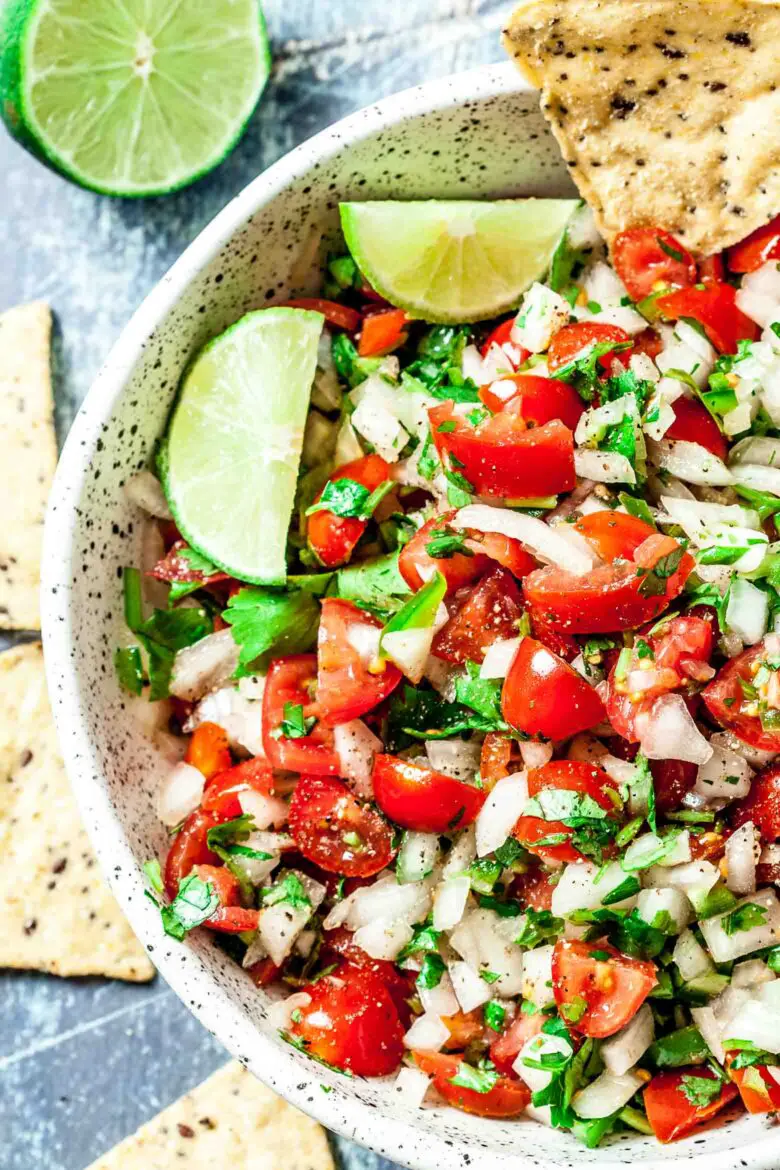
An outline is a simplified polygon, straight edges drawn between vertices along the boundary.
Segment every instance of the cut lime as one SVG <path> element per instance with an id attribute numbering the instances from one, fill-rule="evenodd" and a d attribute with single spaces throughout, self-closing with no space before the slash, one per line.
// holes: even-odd
<path id="1" fill-rule="evenodd" d="M 287 535 L 294 499 L 304 429 L 324 318 L 318 313 L 287 308 L 273 308 L 249 314 L 204 348 L 185 375 L 160 462 L 166 496 L 181 533 L 190 544 L 228 574 L 253 583 L 277 584 L 285 582 Z"/>
<path id="2" fill-rule="evenodd" d="M 464 201 L 374 202 L 340 204 L 342 229 L 351 255 L 372 286 L 392 304 L 404 309 L 409 315 L 432 322 L 453 323 L 485 320 L 517 306 L 524 291 L 547 271 L 556 245 L 579 201 L 532 198 L 492 202 Z"/>
<path id="3" fill-rule="evenodd" d="M 258 101 L 270 71 L 270 50 L 259 0 L 210 0 L 196 4 L 188 0 L 10 0 L 0 19 L 0 111 L 11 133 L 38 157 L 83 186 L 113 195 L 142 196 L 166 193 L 183 186 L 215 167 L 235 145 Z"/>

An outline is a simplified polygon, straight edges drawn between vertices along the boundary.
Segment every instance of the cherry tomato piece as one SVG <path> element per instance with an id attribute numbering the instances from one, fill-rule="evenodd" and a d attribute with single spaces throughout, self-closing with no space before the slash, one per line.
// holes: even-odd
<path id="1" fill-rule="evenodd" d="M 393 822 L 407 829 L 431 833 L 440 833 L 465 828 L 475 820 L 487 796 L 487 791 L 453 778 L 426 766 L 385 754 L 378 754 L 375 759 L 372 779 L 375 799 L 378 806 Z"/>
<path id="2" fill-rule="evenodd" d="M 485 555 L 506 569 L 516 577 L 521 579 L 536 567 L 536 561 L 523 547 L 520 541 L 497 532 L 481 533 L 474 530 L 468 530 L 468 536 L 466 543 L 467 547 L 479 556 Z"/>
<path id="3" fill-rule="evenodd" d="M 426 549 L 433 537 L 445 531 L 456 512 L 452 511 L 428 520 L 401 550 L 399 557 L 399 572 L 412 590 L 417 591 L 437 569 L 445 578 L 448 594 L 477 579 L 485 573 L 491 564 L 487 554 L 469 555 L 457 552 L 453 556 L 438 558 L 432 557 Z"/>
<path id="4" fill-rule="evenodd" d="M 480 349 L 481 357 L 486 357 L 492 345 L 502 347 L 507 344 L 511 344 L 518 352 L 518 364 L 520 364 L 530 356 L 530 352 L 523 347 L 515 344 L 512 340 L 511 334 L 515 321 L 514 315 L 499 324 L 488 336 Z"/>
<path id="5" fill-rule="evenodd" d="M 366 970 L 375 976 L 385 985 L 391 996 L 404 1026 L 408 1027 L 411 1017 L 411 1010 L 408 1001 L 414 993 L 414 973 L 399 970 L 393 961 L 374 959 L 354 943 L 354 934 L 343 927 L 323 932 L 323 937 L 320 958 L 325 965 L 335 962 L 347 962 L 351 968 Z M 345 884 L 346 895 L 353 891 L 349 889 L 349 885 L 372 884 L 361 879 L 352 879 Z"/>
<path id="6" fill-rule="evenodd" d="M 613 242 L 611 251 L 614 267 L 634 301 L 642 300 L 660 287 L 681 288 L 695 284 L 697 279 L 697 269 L 695 261 L 688 251 L 668 232 L 653 228 L 633 228 L 619 233 Z"/>
<path id="7" fill-rule="evenodd" d="M 687 397 L 681 397 L 674 402 L 671 408 L 676 418 L 664 435 L 666 439 L 694 442 L 704 447 L 724 462 L 728 456 L 728 444 L 714 419 L 701 402 Z"/>
<path id="8" fill-rule="evenodd" d="M 633 1017 L 657 982 L 655 965 L 651 962 L 628 957 L 602 940 L 591 943 L 579 940 L 559 940 L 554 946 L 552 964 L 553 990 L 556 1003 L 566 1017 L 579 1016 L 576 1023 L 570 1021 L 569 1028 L 586 1036 L 601 1039 L 615 1034 Z"/>
<path id="9" fill-rule="evenodd" d="M 737 1084 L 724 1083 L 718 1096 L 705 1105 L 696 1105 L 688 1098 L 684 1077 L 691 1076 L 698 1078 L 715 1079 L 715 1074 L 708 1068 L 700 1066 L 659 1072 L 644 1090 L 644 1104 L 648 1120 L 657 1139 L 665 1143 L 675 1141 L 687 1135 L 699 1124 L 711 1118 L 738 1096 Z"/>
<path id="10" fill-rule="evenodd" d="M 433 1078 L 433 1084 L 439 1094 L 451 1105 L 465 1112 L 491 1118 L 505 1118 L 517 1116 L 525 1110 L 531 1099 L 531 1092 L 523 1082 L 506 1076 L 499 1076 L 493 1086 L 485 1093 L 452 1084 L 465 1057 L 417 1050 L 413 1054 L 418 1067 Z"/>
<path id="11" fill-rule="evenodd" d="M 735 273 L 749 273 L 755 271 L 768 261 L 780 258 L 780 214 L 771 221 L 755 230 L 742 241 L 728 250 L 727 256 L 729 269 Z"/>
<path id="12" fill-rule="evenodd" d="M 584 405 L 577 391 L 563 380 L 537 376 L 529 372 L 510 375 L 500 381 L 514 383 L 516 390 L 511 398 L 500 397 L 493 392 L 490 385 L 481 387 L 479 392 L 481 400 L 493 412 L 508 411 L 523 419 L 527 425 L 536 426 L 558 419 L 571 429 L 575 429 L 584 410 Z"/>
<path id="13" fill-rule="evenodd" d="M 699 270 L 699 282 L 706 284 L 723 282 L 725 277 L 725 270 L 723 258 L 723 253 L 717 253 L 700 259 L 698 264 Z"/>
<path id="14" fill-rule="evenodd" d="M 317 676 L 317 660 L 314 654 L 302 654 L 274 660 L 269 667 L 263 697 L 262 718 L 264 751 L 273 767 L 298 772 L 306 772 L 313 775 L 338 775 L 340 768 L 339 758 L 333 747 L 333 731 L 318 721 L 307 735 L 297 738 L 280 735 L 279 731 L 285 716 L 284 711 L 287 704 L 302 707 L 304 719 L 318 715 L 318 708 L 312 702 L 310 693 Z"/>
<path id="15" fill-rule="evenodd" d="M 160 581 L 170 582 L 174 581 L 192 583 L 196 583 L 204 587 L 231 580 L 228 574 L 221 572 L 210 574 L 204 574 L 202 570 L 194 569 L 187 555 L 191 550 L 184 540 L 176 540 L 167 552 L 165 557 L 156 563 L 148 575 Z"/>
<path id="16" fill-rule="evenodd" d="M 311 514 L 307 520 L 307 538 L 311 548 L 323 566 L 330 568 L 340 565 L 348 560 L 367 526 L 367 520 L 354 517 L 341 517 L 326 508 Z M 352 480 L 372 492 L 389 478 L 389 464 L 375 453 L 342 465 L 329 477 L 331 483 L 344 479 Z M 325 488 L 316 497 L 315 503 L 319 501 Z"/>
<path id="17" fill-rule="evenodd" d="M 540 1011 L 532 1015 L 519 1014 L 509 1025 L 505 1032 L 491 1043 L 489 1053 L 490 1059 L 501 1073 L 511 1077 L 515 1075 L 512 1065 L 526 1042 L 540 1033 L 546 1017 Z"/>
<path id="18" fill-rule="evenodd" d="M 499 567 L 495 567 L 485 575 L 434 638 L 432 648 L 435 655 L 448 661 L 461 664 L 469 660 L 481 663 L 488 648 L 497 641 L 515 637 L 523 610 L 521 594 L 512 574 Z"/>
<path id="19" fill-rule="evenodd" d="M 574 528 L 589 541 L 600 558 L 610 563 L 618 559 L 632 560 L 636 551 L 644 541 L 655 533 L 655 529 L 649 524 L 638 517 L 612 510 L 603 510 L 582 516 L 574 523 Z"/>
<path id="20" fill-rule="evenodd" d="M 364 317 L 358 344 L 358 352 L 361 357 L 383 355 L 391 352 L 405 342 L 407 337 L 406 327 L 410 320 L 404 311 L 399 309 L 390 309 L 369 314 Z"/>
<path id="21" fill-rule="evenodd" d="M 553 761 L 539 768 L 528 771 L 528 791 L 532 798 L 547 788 L 552 788 L 577 792 L 587 795 L 608 812 L 615 811 L 617 804 L 613 796 L 615 786 L 603 769 L 582 761 Z M 581 860 L 582 856 L 569 839 L 574 831 L 561 821 L 549 821 L 539 817 L 524 815 L 519 818 L 513 830 L 513 836 L 531 852 L 553 865 Z"/>
<path id="22" fill-rule="evenodd" d="M 538 610 L 527 604 L 526 608 L 529 618 L 533 636 L 554 653 L 570 663 L 581 653 L 581 647 L 575 638 L 562 628 L 554 617 L 548 617 Z"/>
<path id="23" fill-rule="evenodd" d="M 705 704 L 718 723 L 749 745 L 762 750 L 780 752 L 780 729 L 764 729 L 758 714 L 749 713 L 751 702 L 746 700 L 741 683 L 752 685 L 755 671 L 766 654 L 763 643 L 757 643 L 725 663 L 716 676 L 700 694 Z"/>
<path id="24" fill-rule="evenodd" d="M 201 803 L 201 810 L 216 813 L 225 819 L 232 819 L 242 814 L 242 808 L 239 797 L 241 793 L 253 790 L 265 796 L 272 796 L 274 792 L 274 778 L 272 769 L 264 757 L 254 757 L 220 773 L 207 783 Z"/>
<path id="25" fill-rule="evenodd" d="M 386 867 L 394 855 L 392 828 L 376 810 L 358 800 L 341 780 L 322 776 L 302 776 L 298 783 L 289 805 L 289 829 L 299 851 L 323 870 L 348 877 L 369 877 Z"/>
<path id="26" fill-rule="evenodd" d="M 231 768 L 232 760 L 226 732 L 215 723 L 205 722 L 196 727 L 188 743 L 184 758 L 185 762 L 195 767 L 203 774 L 207 781 L 219 773 Z"/>
<path id="27" fill-rule="evenodd" d="M 686 288 L 659 298 L 655 303 L 659 312 L 669 319 L 689 317 L 699 322 L 713 346 L 721 352 L 731 354 L 737 351 L 739 341 L 743 339 L 757 340 L 761 331 L 758 325 L 745 315 L 736 305 L 736 291 L 729 283 L 708 284 L 703 288 Z"/>
<path id="28" fill-rule="evenodd" d="M 186 818 L 181 828 L 174 838 L 168 853 L 163 871 L 164 885 L 169 899 L 173 900 L 178 892 L 181 881 L 188 876 L 197 865 L 219 866 L 219 859 L 207 846 L 207 836 L 209 829 L 233 817 L 197 810 Z"/>
<path id="29" fill-rule="evenodd" d="M 575 670 L 541 643 L 530 637 L 524 637 L 513 660 L 502 689 L 502 714 L 508 723 L 529 735 L 554 740 L 568 738 L 601 722 L 605 716 L 604 705 L 595 689 Z"/>
<path id="30" fill-rule="evenodd" d="M 743 1104 L 750 1114 L 761 1114 L 780 1110 L 780 1086 L 766 1065 L 755 1065 L 737 1069 L 732 1068 L 727 1054 L 727 1066 L 731 1079 L 738 1088 Z"/>
<path id="31" fill-rule="evenodd" d="M 401 681 L 402 674 L 393 663 L 378 661 L 378 634 L 384 624 L 351 602 L 340 598 L 323 598 L 318 640 L 317 702 L 321 713 L 320 717 L 325 726 L 333 726 L 359 717 L 382 702 Z M 377 653 L 371 658 L 372 633 L 375 629 L 377 633 L 376 640 Z M 364 642 L 370 649 L 358 649 Z"/>
<path id="32" fill-rule="evenodd" d="M 620 327 L 601 323 L 584 321 L 565 326 L 553 338 L 548 350 L 547 363 L 549 371 L 553 373 L 569 365 L 579 358 L 584 357 L 593 346 L 611 342 L 624 346 L 631 343 L 631 336 Z M 611 351 L 599 357 L 598 364 L 602 369 L 610 370 L 612 358 L 618 356 Z"/>
<path id="33" fill-rule="evenodd" d="M 650 760 L 657 813 L 664 815 L 680 808 L 687 793 L 695 786 L 699 766 L 689 761 L 671 760 Z"/>
<path id="34" fill-rule="evenodd" d="M 751 820 L 759 831 L 763 842 L 770 843 L 780 839 L 780 764 L 772 763 L 760 771 L 753 779 L 748 795 L 732 805 L 730 821 L 734 829 Z"/>
<path id="35" fill-rule="evenodd" d="M 359 329 L 361 321 L 361 313 L 337 302 L 321 298 L 296 298 L 286 301 L 284 307 L 303 309 L 321 313 L 325 318 L 328 324 L 352 333 Z"/>
<path id="36" fill-rule="evenodd" d="M 449 1052 L 461 1052 L 471 1044 L 482 1039 L 485 1035 L 486 1029 L 482 1010 L 478 1008 L 467 1013 L 460 1011 L 454 1015 L 441 1017 L 449 1033 L 449 1037 L 444 1043 L 444 1049 Z"/>
<path id="37" fill-rule="evenodd" d="M 511 773 L 510 762 L 512 755 L 512 740 L 507 737 L 495 732 L 489 732 L 485 737 L 481 748 L 480 765 L 480 777 L 483 783 L 488 789 L 492 789 L 498 781 Z"/>

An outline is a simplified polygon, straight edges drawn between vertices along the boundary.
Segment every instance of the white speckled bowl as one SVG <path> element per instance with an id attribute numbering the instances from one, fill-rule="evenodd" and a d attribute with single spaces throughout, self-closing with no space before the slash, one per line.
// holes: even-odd
<path id="1" fill-rule="evenodd" d="M 143 303 L 115 346 L 72 427 L 59 465 L 46 527 L 43 596 L 44 636 L 49 683 L 65 760 L 88 827 L 116 895 L 165 978 L 201 1021 L 266 1084 L 331 1128 L 409 1167 L 493 1170 L 509 1167 L 619 1166 L 631 1160 L 649 1169 L 685 1162 L 720 1170 L 742 1167 L 767 1170 L 780 1165 L 780 1139 L 762 1118 L 745 1118 L 666 1148 L 639 1136 L 589 1152 L 568 1135 L 527 1120 L 506 1123 L 473 1118 L 450 1109 L 411 1110 L 395 1100 L 391 1083 L 348 1079 L 314 1063 L 281 1041 L 266 1019 L 269 1000 L 203 931 L 178 945 L 163 934 L 158 914 L 144 897 L 140 862 L 162 851 L 164 835 L 155 815 L 155 795 L 162 768 L 137 709 L 118 689 L 112 666 L 112 650 L 122 635 L 121 567 L 139 561 L 139 517 L 123 498 L 122 483 L 146 462 L 163 428 L 181 372 L 196 349 L 244 313 L 283 298 L 313 277 L 320 234 L 335 229 L 339 199 L 401 197 L 570 196 L 567 171 L 538 111 L 538 100 L 509 65 L 475 71 L 401 93 L 342 121 L 292 152 L 259 177 L 206 228 Z"/>

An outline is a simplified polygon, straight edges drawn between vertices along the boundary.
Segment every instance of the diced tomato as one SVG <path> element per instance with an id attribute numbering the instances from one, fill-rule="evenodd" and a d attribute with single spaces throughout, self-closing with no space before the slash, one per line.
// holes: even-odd
<path id="1" fill-rule="evenodd" d="M 653 328 L 648 328 L 633 336 L 631 348 L 617 352 L 612 357 L 612 361 L 617 361 L 623 368 L 628 368 L 632 355 L 644 354 L 654 361 L 663 348 L 663 340 Z"/>
<path id="2" fill-rule="evenodd" d="M 539 641 L 570 664 L 581 652 L 581 647 L 577 640 L 565 630 L 561 628 L 555 617 L 548 617 L 528 604 L 526 608 L 530 621 L 532 634 Z"/>
<path id="3" fill-rule="evenodd" d="M 266 958 L 259 961 L 246 969 L 254 984 L 259 987 L 265 987 L 272 983 L 277 981 L 281 973 L 282 968 L 275 965 L 270 958 Z"/>
<path id="4" fill-rule="evenodd" d="M 349 877 L 369 877 L 386 867 L 394 855 L 392 827 L 371 805 L 360 802 L 340 779 L 322 776 L 302 776 L 298 783 L 289 805 L 289 829 L 299 851 L 323 870 Z"/>
<path id="5" fill-rule="evenodd" d="M 480 769 L 480 776 L 483 783 L 488 789 L 492 789 L 498 781 L 510 774 L 510 762 L 512 755 L 512 740 L 507 737 L 495 732 L 489 732 L 485 737 L 481 748 Z"/>
<path id="6" fill-rule="evenodd" d="M 486 1029 L 482 1010 L 478 1008 L 467 1013 L 460 1011 L 454 1015 L 441 1017 L 449 1032 L 449 1037 L 444 1043 L 444 1049 L 449 1052 L 461 1052 L 471 1044 L 485 1037 Z"/>
<path id="7" fill-rule="evenodd" d="M 597 692 L 579 673 L 541 643 L 530 637 L 524 637 L 512 662 L 502 689 L 502 713 L 507 722 L 526 734 L 554 740 L 564 739 L 595 726 L 604 718 L 604 706 Z"/>
<path id="8" fill-rule="evenodd" d="M 313 775 L 338 775 L 340 767 L 339 760 L 334 748 L 332 730 L 318 721 L 307 736 L 295 738 L 280 735 L 279 730 L 284 718 L 285 705 L 302 706 L 304 718 L 316 717 L 319 709 L 312 701 L 311 694 L 317 675 L 317 660 L 315 654 L 303 654 L 275 660 L 269 666 L 263 697 L 262 719 L 264 751 L 273 767 L 298 772 L 306 772 Z"/>
<path id="9" fill-rule="evenodd" d="M 695 785 L 699 766 L 689 761 L 671 760 L 650 760 L 650 767 L 652 775 L 657 813 L 664 815 L 681 807 L 685 796 Z"/>
<path id="10" fill-rule="evenodd" d="M 498 397 L 488 385 L 481 387 L 479 392 L 481 400 L 492 412 L 508 411 L 523 419 L 527 425 L 538 426 L 557 419 L 574 431 L 584 410 L 584 405 L 577 391 L 563 380 L 538 376 L 530 372 L 511 375 L 500 380 L 513 382 L 516 387 L 516 394 L 508 399 Z"/>
<path id="11" fill-rule="evenodd" d="M 375 799 L 378 806 L 395 823 L 411 830 L 432 833 L 440 833 L 465 828 L 475 820 L 487 796 L 487 791 L 449 776 L 423 765 L 380 753 L 375 760 L 372 779 Z"/>
<path id="12" fill-rule="evenodd" d="M 364 317 L 358 345 L 358 352 L 361 357 L 375 356 L 389 353 L 404 343 L 407 338 L 406 327 L 410 320 L 402 309 L 389 309 L 382 311 L 368 314 Z"/>
<path id="13" fill-rule="evenodd" d="M 656 302 L 657 310 L 670 320 L 685 317 L 691 318 L 700 323 L 713 346 L 723 353 L 735 353 L 740 339 L 757 340 L 761 332 L 759 326 L 744 314 L 736 305 L 736 291 L 729 283 L 708 284 L 703 288 L 694 287 L 680 290 L 659 298 Z"/>
<path id="14" fill-rule="evenodd" d="M 654 619 L 679 595 L 694 565 L 693 559 L 673 538 L 654 533 L 634 552 L 634 562 L 613 564 L 597 568 L 586 575 L 578 576 L 556 567 L 548 567 L 534 571 L 523 581 L 523 592 L 529 605 L 549 621 L 559 623 L 567 633 L 605 633 L 634 628 Z M 671 568 L 668 558 L 677 566 Z"/>
<path id="15" fill-rule="evenodd" d="M 362 648 L 361 634 L 367 634 L 369 647 L 373 630 L 381 631 L 382 623 L 350 601 L 338 598 L 323 598 L 318 639 L 318 667 L 317 700 L 325 726 L 333 726 L 359 717 L 383 701 L 401 681 L 401 673 L 393 663 L 376 661 L 376 670 L 369 650 Z"/>
<path id="16" fill-rule="evenodd" d="M 714 419 L 700 401 L 682 396 L 671 405 L 676 419 L 667 430 L 665 435 L 665 439 L 681 440 L 700 444 L 724 462 L 728 456 L 728 444 Z"/>
<path id="17" fill-rule="evenodd" d="M 511 337 L 516 315 L 513 315 L 501 323 L 490 333 L 480 349 L 482 357 L 486 356 L 492 345 L 503 346 L 508 343 L 512 344 L 517 350 L 519 354 L 519 365 L 530 356 L 530 352 L 521 346 L 515 345 Z"/>
<path id="18" fill-rule="evenodd" d="M 780 259 L 780 214 L 773 220 L 757 229 L 738 244 L 730 248 L 727 255 L 729 269 L 735 273 L 751 273 L 770 260 Z"/>
<path id="19" fill-rule="evenodd" d="M 182 540 L 177 540 L 171 547 L 164 558 L 157 562 L 148 575 L 160 581 L 170 582 L 174 581 L 192 583 L 198 583 L 204 587 L 232 579 L 227 573 L 217 572 L 213 574 L 204 574 L 202 570 L 194 569 L 186 554 L 190 552 L 189 546 Z"/>
<path id="20" fill-rule="evenodd" d="M 328 324 L 352 333 L 359 329 L 361 321 L 361 314 L 355 310 L 337 302 L 321 298 L 295 298 L 285 302 L 284 307 L 304 309 L 321 313 L 325 318 Z"/>
<path id="21" fill-rule="evenodd" d="M 213 723 L 207 722 L 199 725 L 193 733 L 188 743 L 184 760 L 196 768 L 203 774 L 207 781 L 217 774 L 231 768 L 232 759 L 225 730 Z"/>
<path id="22" fill-rule="evenodd" d="M 218 866 L 219 859 L 207 846 L 207 834 L 210 829 L 233 817 L 197 810 L 186 818 L 182 827 L 173 839 L 164 867 L 164 884 L 167 895 L 171 900 L 175 898 L 182 880 L 188 876 L 196 865 Z"/>
<path id="23" fill-rule="evenodd" d="M 308 1053 L 338 1068 L 348 1070 L 359 1076 L 386 1076 L 398 1069 L 403 1055 L 403 1027 L 391 995 L 380 978 L 368 970 L 345 962 L 334 972 L 300 989 L 310 996 L 311 1003 L 301 1007 L 289 1026 L 290 1035 L 301 1042 Z"/>
<path id="24" fill-rule="evenodd" d="M 771 843 L 780 839 L 780 764 L 772 763 L 760 771 L 753 779 L 748 795 L 735 803 L 731 813 L 731 825 L 736 828 L 751 820 L 759 831 L 763 842 Z"/>
<path id="25" fill-rule="evenodd" d="M 461 664 L 469 660 L 481 663 L 488 648 L 497 641 L 516 637 L 523 606 L 520 591 L 512 575 L 503 568 L 495 567 L 484 576 L 449 620 L 434 637 L 432 649 L 435 655 L 448 661 Z"/>
<path id="26" fill-rule="evenodd" d="M 480 556 L 485 555 L 509 571 L 516 577 L 521 579 L 534 569 L 537 563 L 531 554 L 525 550 L 520 541 L 497 532 L 480 533 L 472 529 L 468 530 L 467 547 Z"/>
<path id="27" fill-rule="evenodd" d="M 238 879 L 223 865 L 216 865 L 202 864 L 194 867 L 194 871 L 202 881 L 211 883 L 222 907 L 236 906 L 240 900 L 240 889 Z"/>
<path id="28" fill-rule="evenodd" d="M 434 534 L 445 530 L 448 524 L 456 514 L 454 510 L 428 520 L 401 550 L 399 557 L 399 571 L 410 588 L 416 592 L 437 569 L 445 578 L 448 594 L 477 579 L 491 566 L 487 554 L 466 555 L 460 552 L 445 558 L 432 558 L 426 549 Z"/>
<path id="29" fill-rule="evenodd" d="M 620 327 L 596 322 L 585 321 L 567 325 L 554 336 L 548 350 L 547 359 L 548 370 L 552 373 L 569 365 L 576 359 L 584 356 L 593 346 L 611 342 L 622 345 L 632 342 L 630 335 Z M 598 359 L 601 369 L 610 370 L 612 358 L 618 355 L 608 352 Z"/>
<path id="30" fill-rule="evenodd" d="M 536 796 L 545 789 L 550 788 L 578 792 L 588 796 L 608 812 L 615 812 L 619 804 L 614 784 L 603 770 L 591 764 L 581 761 L 556 760 L 528 772 L 528 790 L 531 797 Z M 544 843 L 548 838 L 562 836 L 570 839 L 573 829 L 559 821 L 549 821 L 533 816 L 520 816 L 513 830 L 513 836 L 530 851 L 542 858 L 546 862 L 553 865 L 580 860 L 582 855 L 568 840 L 552 843 Z"/>
<path id="31" fill-rule="evenodd" d="M 632 560 L 637 549 L 646 539 L 654 534 L 655 530 L 651 525 L 637 517 L 614 510 L 603 510 L 582 516 L 575 523 L 574 528 L 587 539 L 601 559 L 611 563 L 617 559 Z"/>
<path id="32" fill-rule="evenodd" d="M 569 1028 L 586 1036 L 602 1039 L 615 1034 L 633 1017 L 657 982 L 655 965 L 651 962 L 628 957 L 602 940 L 591 943 L 579 940 L 559 940 L 554 947 L 552 963 L 553 992 L 558 1009 L 573 1009 L 561 1013 L 569 1019 Z M 572 1016 L 578 1016 L 576 1022 L 572 1022 Z"/>
<path id="33" fill-rule="evenodd" d="M 531 906 L 535 911 L 551 910 L 553 892 L 557 883 L 555 874 L 543 866 L 539 861 L 531 864 L 525 872 L 514 876 L 511 883 L 511 897 L 519 902 L 524 906 Z"/>
<path id="34" fill-rule="evenodd" d="M 208 928 L 226 933 L 240 933 L 257 929 L 259 911 L 255 909 L 246 909 L 240 906 L 240 888 L 237 880 L 226 867 L 204 864 L 195 866 L 195 871 L 202 881 L 211 883 L 219 899 L 220 906 L 204 924 Z"/>
<path id="35" fill-rule="evenodd" d="M 465 1057 L 434 1052 L 414 1050 L 413 1055 L 419 1068 L 432 1077 L 434 1086 L 439 1094 L 451 1105 L 465 1112 L 491 1118 L 507 1118 L 520 1115 L 530 1102 L 531 1092 L 523 1082 L 506 1076 L 499 1076 L 495 1084 L 485 1093 L 452 1084 Z"/>
<path id="36" fill-rule="evenodd" d="M 428 410 L 432 434 L 440 457 L 467 480 L 476 494 L 508 499 L 522 499 L 544 497 L 572 490 L 576 482 L 574 468 L 572 431 L 557 420 L 530 429 L 519 415 L 505 411 L 487 418 L 475 427 L 454 410 L 454 403 L 448 401 Z"/>
<path id="37" fill-rule="evenodd" d="M 757 643 L 725 663 L 716 676 L 701 693 L 704 703 L 718 723 L 749 745 L 762 750 L 780 752 L 780 729 L 764 729 L 758 714 L 748 714 L 743 708 L 747 705 L 741 683 L 752 685 L 755 671 L 766 653 L 763 643 Z"/>
<path id="38" fill-rule="evenodd" d="M 780 1085 L 765 1065 L 754 1065 L 738 1069 L 732 1068 L 727 1055 L 727 1066 L 731 1079 L 738 1088 L 743 1104 L 750 1114 L 761 1114 L 780 1110 Z"/>
<path id="39" fill-rule="evenodd" d="M 311 548 L 323 566 L 330 568 L 340 565 L 348 560 L 367 526 L 367 521 L 356 517 L 340 517 L 326 508 L 309 515 L 307 522 L 307 538 Z M 389 478 L 389 464 L 378 455 L 372 454 L 342 465 L 330 477 L 329 482 L 345 479 L 350 479 L 372 492 Z M 321 490 L 315 502 L 323 495 Z"/>
<path id="40" fill-rule="evenodd" d="M 697 277 L 696 263 L 688 251 L 668 232 L 654 228 L 634 228 L 619 233 L 613 242 L 611 250 L 612 260 L 616 270 L 634 301 L 642 300 L 661 287 L 680 288 L 695 284 Z"/>
<path id="41" fill-rule="evenodd" d="M 716 1079 L 715 1075 L 709 1068 L 701 1066 L 666 1071 L 656 1074 L 644 1091 L 644 1104 L 648 1120 L 657 1139 L 664 1143 L 678 1140 L 691 1132 L 698 1125 L 714 1116 L 738 1095 L 737 1085 L 725 1082 L 719 1095 L 706 1105 L 695 1105 L 685 1092 L 685 1077 L 692 1076 L 697 1078 Z"/>
<path id="42" fill-rule="evenodd" d="M 201 803 L 201 809 L 206 812 L 217 813 L 221 818 L 232 819 L 241 815 L 242 809 L 239 797 L 241 793 L 252 790 L 266 796 L 272 796 L 274 792 L 274 777 L 272 769 L 264 757 L 259 756 L 245 761 L 218 774 L 207 783 Z"/>
<path id="43" fill-rule="evenodd" d="M 724 282 L 725 272 L 723 257 L 723 253 L 718 253 L 702 258 L 698 261 L 699 274 L 699 282 L 707 284 Z"/>
<path id="44" fill-rule="evenodd" d="M 518 1014 L 505 1031 L 496 1039 L 492 1042 L 489 1052 L 490 1059 L 501 1073 L 508 1076 L 514 1076 L 512 1065 L 527 1041 L 539 1034 L 546 1017 L 540 1011 L 532 1015 Z"/>
<path id="45" fill-rule="evenodd" d="M 318 957 L 325 966 L 334 961 L 339 962 L 346 961 L 351 968 L 367 970 L 378 978 L 389 991 L 401 1019 L 406 1028 L 410 1020 L 411 1012 L 408 1001 L 414 993 L 414 973 L 402 971 L 391 961 L 374 959 L 354 943 L 354 934 L 343 927 L 323 932 L 322 946 Z M 352 879 L 345 884 L 346 895 L 351 892 L 348 885 L 372 884 L 364 879 Z"/>

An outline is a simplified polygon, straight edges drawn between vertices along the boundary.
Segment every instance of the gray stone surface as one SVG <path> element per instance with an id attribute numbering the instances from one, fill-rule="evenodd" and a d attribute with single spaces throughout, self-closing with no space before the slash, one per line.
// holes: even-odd
<path id="1" fill-rule="evenodd" d="M 294 0 L 265 0 L 275 62 L 267 93 L 241 144 L 219 169 L 190 189 L 168 198 L 146 201 L 113 201 L 80 190 L 38 164 L 0 131 L 0 310 L 34 297 L 48 300 L 56 315 L 55 361 L 58 430 L 63 438 L 79 404 L 115 338 L 150 288 L 213 215 L 255 175 L 304 139 L 361 106 L 410 85 L 502 58 L 498 34 L 509 4 L 496 0 Z M 0 1170 L 82 1170 L 96 1157 L 219 1066 L 227 1056 L 159 978 L 145 988 L 97 980 L 61 980 L 38 974 L 0 972 Z M 343 1140 L 337 1142 L 344 1170 L 388 1170 L 391 1164 Z"/>

